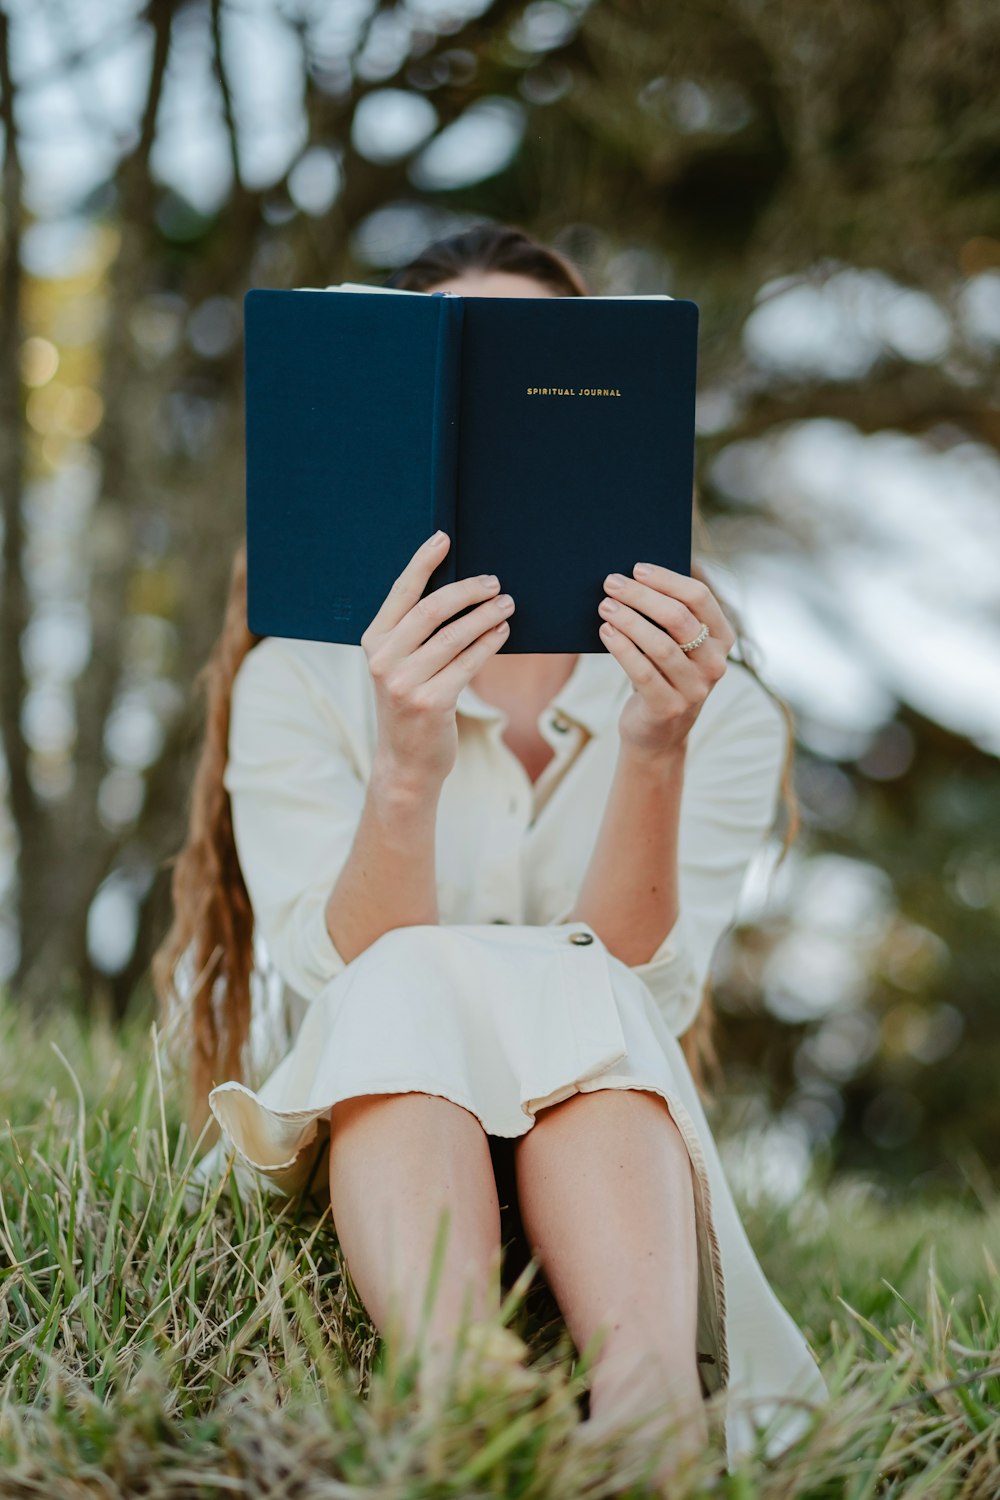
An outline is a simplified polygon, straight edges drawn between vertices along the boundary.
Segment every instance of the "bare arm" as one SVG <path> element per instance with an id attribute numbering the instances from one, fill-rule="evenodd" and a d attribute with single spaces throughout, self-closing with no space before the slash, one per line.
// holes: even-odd
<path id="1" fill-rule="evenodd" d="M 631 679 L 635 690 L 625 705 L 619 725 L 621 743 L 613 781 L 595 846 L 573 913 L 596 930 L 611 953 L 632 967 L 648 962 L 678 920 L 678 853 L 680 810 L 688 734 L 710 690 L 726 671 L 726 655 L 736 637 L 707 584 L 655 565 L 636 564 L 633 579 L 611 573 L 605 580 L 606 595 L 599 606 L 602 637 Z M 698 636 L 704 622 L 711 630 L 693 658 L 680 648 Z"/>
<path id="2" fill-rule="evenodd" d="M 438 923 L 435 854 L 436 819 L 441 787 L 456 759 L 458 738 L 455 712 L 458 694 L 507 638 L 513 601 L 499 594 L 499 579 L 491 575 L 459 580 L 422 595 L 429 577 L 451 542 L 442 532 L 417 549 L 361 638 L 375 694 L 378 731 L 374 764 L 352 848 L 326 905 L 325 918 L 331 941 L 347 963 L 384 933 L 399 926 Z M 469 604 L 477 606 L 456 620 L 448 617 Z"/>
<path id="3" fill-rule="evenodd" d="M 633 754 L 623 744 L 592 855 L 572 913 L 566 920 L 583 920 L 595 929 L 610 952 L 631 967 L 649 961 L 673 926 L 678 914 L 678 832 L 685 757 L 685 745 L 656 760 Z"/>
<path id="4" fill-rule="evenodd" d="M 374 695 L 377 729 L 370 771 L 363 775 L 356 746 L 333 705 L 324 707 L 298 650 L 286 652 L 280 639 L 266 638 L 246 656 L 234 680 L 225 786 L 230 797 L 234 836 L 257 927 L 284 982 L 309 1002 L 354 958 L 392 927 L 436 923 L 435 834 L 440 792 L 457 754 L 456 699 L 481 666 L 507 640 L 512 602 L 504 600 L 496 577 L 463 578 L 423 594 L 435 566 L 446 554 L 450 540 L 442 533 L 417 549 L 361 638 Z"/>
<path id="5" fill-rule="evenodd" d="M 400 926 L 438 923 L 435 859 L 435 830 L 440 788 L 409 783 L 384 764 L 375 765 L 351 851 L 326 905 L 326 919 L 331 938 L 345 962 L 349 962 L 387 931 Z"/>

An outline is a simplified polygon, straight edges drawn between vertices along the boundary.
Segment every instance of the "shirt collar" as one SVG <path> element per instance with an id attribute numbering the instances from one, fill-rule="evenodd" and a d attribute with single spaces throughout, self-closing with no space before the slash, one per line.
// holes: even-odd
<path id="1" fill-rule="evenodd" d="M 559 713 L 586 729 L 592 736 L 601 733 L 616 721 L 621 705 L 631 688 L 631 681 L 615 658 L 606 652 L 580 653 L 569 677 L 546 707 L 545 713 Z M 487 720 L 504 718 L 504 711 L 482 699 L 468 683 L 459 693 L 456 702 L 456 711 L 469 717 Z"/>

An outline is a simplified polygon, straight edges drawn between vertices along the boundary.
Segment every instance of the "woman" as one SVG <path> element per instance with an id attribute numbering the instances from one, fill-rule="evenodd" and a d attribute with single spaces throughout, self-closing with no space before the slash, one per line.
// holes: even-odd
<path id="1" fill-rule="evenodd" d="M 238 556 L 224 630 L 206 670 L 210 721 L 194 790 L 190 835 L 174 869 L 175 923 L 154 964 L 157 987 L 167 1003 L 182 955 L 196 976 L 185 1001 L 192 1025 L 195 1125 L 204 1122 L 206 1094 L 241 1183 L 328 1198 L 346 1264 L 375 1325 L 414 1340 L 436 1233 L 448 1210 L 443 1272 L 423 1347 L 422 1381 L 435 1390 L 466 1304 L 485 1327 L 500 1294 L 495 1274 L 504 1230 L 497 1185 L 508 1170 L 522 1228 L 579 1350 L 601 1344 L 591 1376 L 589 1424 L 597 1431 L 655 1410 L 675 1424 L 674 1456 L 705 1441 L 704 1396 L 723 1390 L 728 1465 L 768 1420 L 769 1452 L 792 1439 L 826 1389 L 803 1337 L 767 1283 L 740 1222 L 695 1086 L 709 1045 L 705 985 L 715 944 L 732 921 L 747 865 L 772 825 L 780 783 L 790 797 L 790 716 L 743 661 L 726 660 L 738 636 L 708 584 L 638 558 L 631 577 L 608 576 L 600 609 L 605 654 L 502 655 L 507 619 L 517 606 L 494 576 L 461 579 L 420 597 L 452 539 L 438 533 L 411 557 L 357 647 L 251 636 L 246 627 L 243 553 Z M 585 296 L 589 289 L 569 260 L 514 228 L 484 226 L 433 244 L 387 285 L 476 296 Z M 255 927 L 299 1007 L 288 1053 L 256 1093 L 241 1082 Z"/>

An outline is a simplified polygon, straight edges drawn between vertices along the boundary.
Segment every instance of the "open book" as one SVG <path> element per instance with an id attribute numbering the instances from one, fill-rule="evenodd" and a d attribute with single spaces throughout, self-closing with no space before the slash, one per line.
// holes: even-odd
<path id="1" fill-rule="evenodd" d="M 427 592 L 458 578 L 493 572 L 516 602 L 503 652 L 604 652 L 597 609 L 608 571 L 630 572 L 640 559 L 690 573 L 698 308 L 694 302 L 662 296 L 474 298 L 347 283 L 323 289 L 252 289 L 244 295 L 248 623 L 255 633 L 356 644 L 416 547 L 440 526 L 452 539 L 447 555 L 428 582 Z"/>

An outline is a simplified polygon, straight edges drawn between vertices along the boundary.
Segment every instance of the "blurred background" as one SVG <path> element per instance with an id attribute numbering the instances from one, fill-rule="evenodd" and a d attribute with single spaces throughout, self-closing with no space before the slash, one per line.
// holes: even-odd
<path id="1" fill-rule="evenodd" d="M 24 1022 L 55 1007 L 154 1014 L 147 964 L 168 923 L 168 859 L 182 842 L 203 706 L 192 684 L 219 630 L 230 559 L 243 529 L 242 298 L 247 288 L 381 280 L 429 239 L 486 219 L 518 224 L 573 256 L 599 293 L 668 292 L 701 305 L 697 488 L 711 532 L 711 580 L 747 626 L 761 671 L 796 714 L 802 830 L 790 857 L 775 871 L 776 842 L 754 863 L 738 922 L 717 953 L 715 989 L 724 1080 L 714 1104 L 729 1168 L 745 1192 L 795 1199 L 812 1168 L 867 1178 L 878 1192 L 983 1193 L 995 1178 L 1000 1124 L 1000 566 L 1000 11 L 987 0 L 716 0 L 517 0 L 284 0 L 0 0 L 0 402 L 2 785 L 0 800 L 0 985 Z"/>

